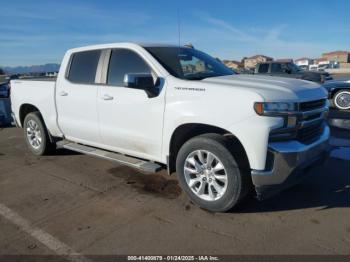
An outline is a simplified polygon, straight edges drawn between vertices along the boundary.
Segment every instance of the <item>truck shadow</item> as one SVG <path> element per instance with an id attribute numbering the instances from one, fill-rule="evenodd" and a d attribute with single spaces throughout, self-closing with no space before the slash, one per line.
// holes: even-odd
<path id="1" fill-rule="evenodd" d="M 82 155 L 81 153 L 74 151 L 69 150 L 67 149 L 61 148 L 59 149 L 58 149 L 50 154 L 50 156 L 62 156 L 77 155 Z"/>
<path id="2" fill-rule="evenodd" d="M 319 211 L 332 208 L 346 208 L 350 207 L 350 161 L 347 161 L 333 158 L 329 158 L 323 166 L 318 167 L 311 171 L 310 176 L 300 184 L 293 187 L 271 198 L 261 202 L 251 198 L 240 205 L 232 212 L 239 213 L 249 213 L 264 212 L 283 211 L 310 208 L 315 208 Z"/>

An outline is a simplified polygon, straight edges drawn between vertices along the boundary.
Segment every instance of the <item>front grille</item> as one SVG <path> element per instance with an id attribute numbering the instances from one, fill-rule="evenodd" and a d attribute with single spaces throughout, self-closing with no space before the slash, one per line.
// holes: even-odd
<path id="1" fill-rule="evenodd" d="M 320 118 L 322 115 L 322 113 L 315 113 L 317 114 L 308 115 L 310 116 L 305 116 L 303 120 L 306 121 L 307 120 L 311 120 Z"/>
<path id="2" fill-rule="evenodd" d="M 310 144 L 317 140 L 321 135 L 323 131 L 324 127 L 324 123 L 322 120 L 320 123 L 306 127 L 302 128 L 297 131 L 297 135 L 296 138 L 299 142 L 306 144 Z"/>
<path id="3" fill-rule="evenodd" d="M 323 131 L 324 123 L 324 113 L 319 111 L 319 109 L 323 109 L 326 104 L 326 99 L 317 100 L 305 102 L 299 104 L 299 110 L 301 114 L 299 121 L 301 127 L 297 131 L 296 139 L 300 142 L 305 144 L 309 144 L 317 140 L 321 135 Z M 308 123 L 306 122 L 315 120 L 315 123 L 303 127 L 303 124 Z M 315 110 L 315 112 L 311 111 Z M 316 120 L 319 119 L 319 121 Z"/>
<path id="4" fill-rule="evenodd" d="M 319 100 L 311 101 L 300 103 L 299 106 L 299 110 L 302 111 L 308 111 L 324 107 L 326 103 L 326 99 L 323 99 Z"/>
<path id="5" fill-rule="evenodd" d="M 269 141 L 272 142 L 277 141 L 296 140 L 302 143 L 306 144 L 310 144 L 317 140 L 322 134 L 324 129 L 325 123 L 324 115 L 326 103 L 326 99 L 320 99 L 322 100 L 317 100 L 300 103 L 298 112 L 296 112 L 297 122 L 296 128 L 289 129 L 285 127 L 271 132 Z"/>

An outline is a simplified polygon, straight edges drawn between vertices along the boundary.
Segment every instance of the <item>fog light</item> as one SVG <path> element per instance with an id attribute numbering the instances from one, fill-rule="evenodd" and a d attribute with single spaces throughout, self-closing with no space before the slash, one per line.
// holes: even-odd
<path id="1" fill-rule="evenodd" d="M 290 117 L 292 116 L 288 117 L 287 122 L 287 127 L 289 128 L 293 128 L 295 127 L 297 122 L 297 118 L 295 117 Z"/>

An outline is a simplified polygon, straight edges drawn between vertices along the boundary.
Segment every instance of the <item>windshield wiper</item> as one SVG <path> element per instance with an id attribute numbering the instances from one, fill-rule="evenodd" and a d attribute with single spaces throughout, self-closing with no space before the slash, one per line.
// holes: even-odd
<path id="1" fill-rule="evenodd" d="M 225 76 L 225 75 L 216 74 L 212 75 L 214 74 L 207 75 L 209 74 L 205 75 L 204 73 L 204 75 L 199 74 L 197 75 L 190 76 L 185 78 L 188 80 L 202 80 L 208 78 L 216 77 Z"/>
<path id="2" fill-rule="evenodd" d="M 186 80 L 202 80 L 208 77 L 200 76 L 192 76 L 190 77 L 186 77 Z"/>

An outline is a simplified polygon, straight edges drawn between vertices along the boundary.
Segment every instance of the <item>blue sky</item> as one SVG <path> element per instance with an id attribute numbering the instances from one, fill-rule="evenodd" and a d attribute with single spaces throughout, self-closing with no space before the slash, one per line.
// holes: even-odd
<path id="1" fill-rule="evenodd" d="M 191 42 L 197 48 L 222 59 L 239 59 L 256 54 L 264 54 L 277 58 L 319 57 L 322 52 L 337 50 L 350 50 L 350 1 L 344 0 L 319 0 L 263 1 L 259 0 L 239 1 L 174 0 L 170 1 L 141 0 L 107 1 L 80 0 L 72 1 L 63 0 L 57 1 L 23 1 L 2 1 L 0 16 L 0 66 L 30 65 L 48 63 L 60 63 L 66 49 L 91 44 L 124 41 L 178 43 L 178 13 L 179 11 L 182 44 Z"/>

